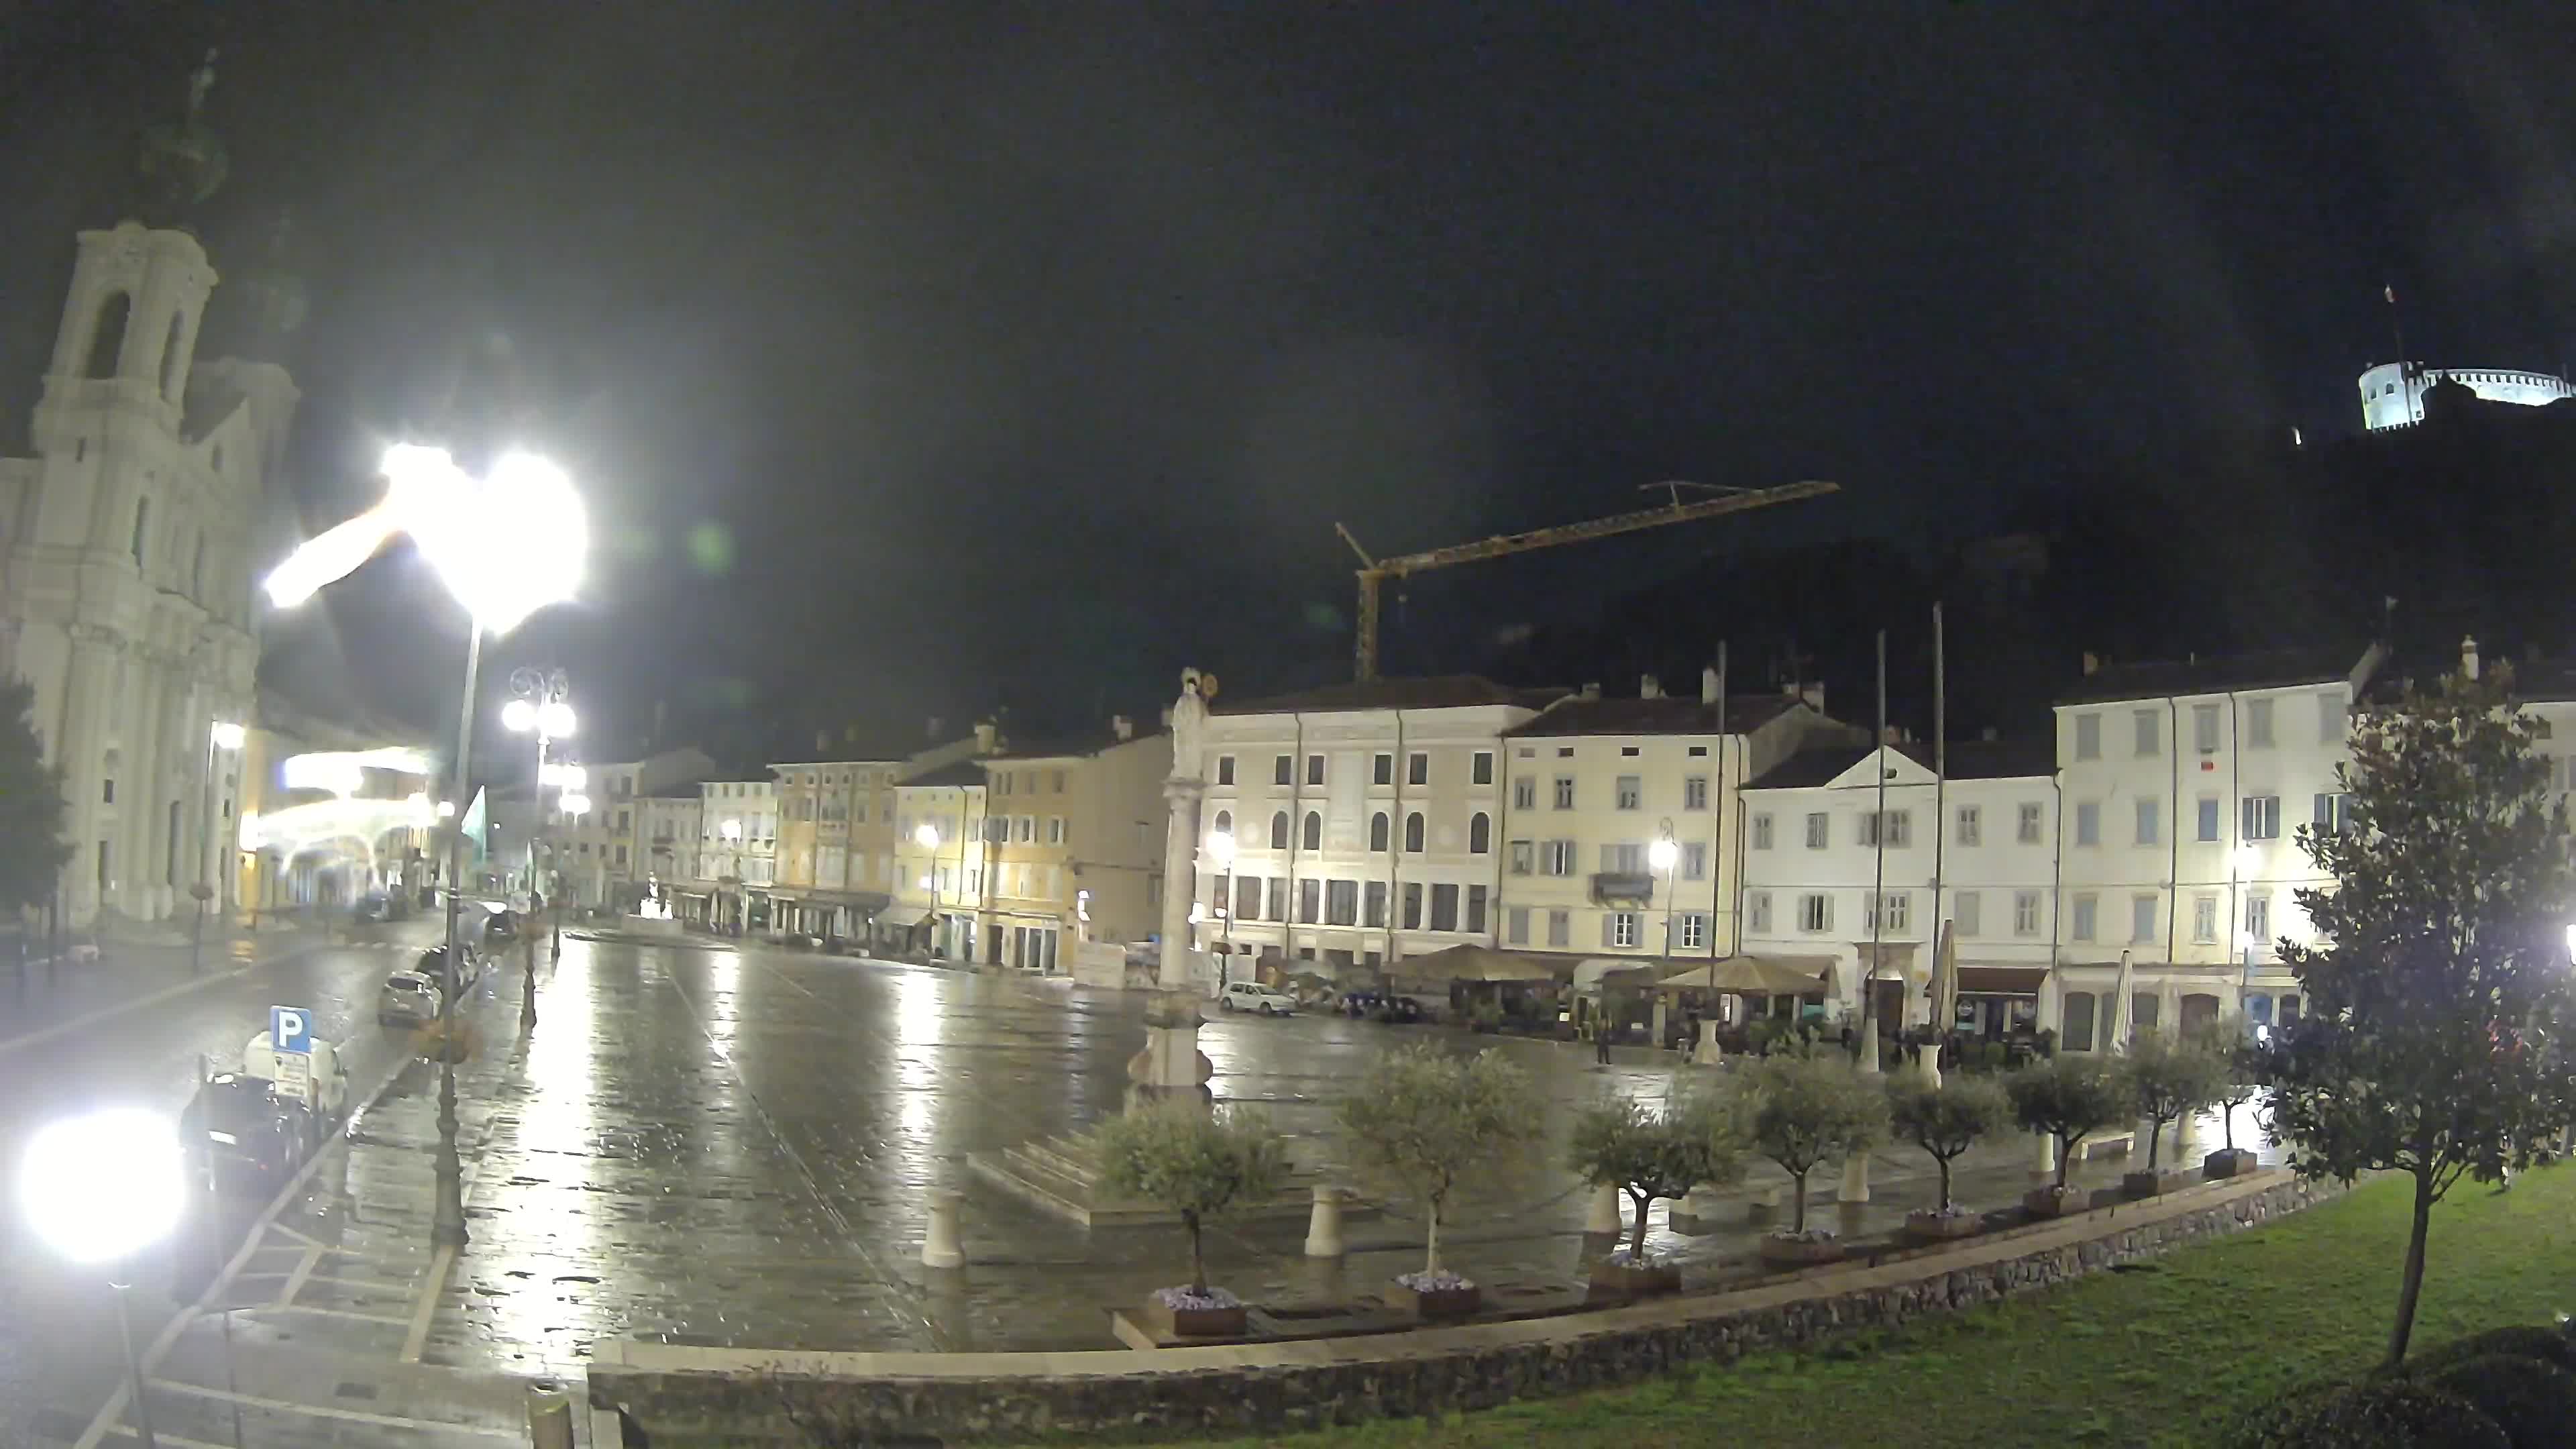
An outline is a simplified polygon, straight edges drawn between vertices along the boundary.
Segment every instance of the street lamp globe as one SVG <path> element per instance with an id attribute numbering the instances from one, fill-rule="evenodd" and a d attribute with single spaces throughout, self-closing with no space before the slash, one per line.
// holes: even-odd
<path id="1" fill-rule="evenodd" d="M 177 1225 L 188 1190 L 184 1156 L 176 1130 L 168 1120 L 140 1108 L 108 1108 L 46 1124 L 27 1145 L 20 1174 L 22 1207 L 27 1222 L 37 1236 L 73 1263 L 118 1263 L 166 1237 Z"/>
<path id="2" fill-rule="evenodd" d="M 537 726 L 538 714 L 535 706 L 525 699 L 512 699 L 504 705 L 500 718 L 504 728 L 516 733 L 524 733 Z"/>
<path id="3" fill-rule="evenodd" d="M 936 850 L 940 843 L 940 835 L 935 826 L 925 822 L 917 827 L 914 833 L 915 842 L 923 848 Z"/>
<path id="4" fill-rule="evenodd" d="M 727 819 L 720 825 L 720 836 L 728 842 L 740 841 L 742 835 L 742 826 L 739 819 Z"/>
<path id="5" fill-rule="evenodd" d="M 1648 858 L 1651 865 L 1656 871 L 1669 871 L 1679 859 L 1679 846 L 1667 835 L 1654 841 L 1648 848 Z"/>
<path id="6" fill-rule="evenodd" d="M 554 738 L 570 738 L 575 734 L 576 718 L 570 704 L 560 700 L 550 700 L 534 707 L 534 715 L 537 726 L 545 734 Z"/>
<path id="7" fill-rule="evenodd" d="M 560 797 L 559 806 L 564 813 L 575 816 L 580 816 L 589 812 L 592 803 L 586 795 L 578 793 L 566 793 Z"/>
<path id="8" fill-rule="evenodd" d="M 246 728 L 238 723 L 219 721 L 213 724 L 211 732 L 212 743 L 218 749 L 230 752 L 242 749 L 246 742 Z"/>
<path id="9" fill-rule="evenodd" d="M 1220 868 L 1230 868 L 1236 856 L 1236 842 L 1231 830 L 1218 830 L 1211 832 L 1207 839 L 1206 848 L 1210 860 Z"/>

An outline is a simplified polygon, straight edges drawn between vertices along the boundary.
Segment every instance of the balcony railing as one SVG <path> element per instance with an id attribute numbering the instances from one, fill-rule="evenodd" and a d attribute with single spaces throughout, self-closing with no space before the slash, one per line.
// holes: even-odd
<path id="1" fill-rule="evenodd" d="M 1596 903 L 1634 903 L 1650 901 L 1652 895 L 1654 879 L 1650 872 L 1611 871 L 1594 873 L 1591 877 L 1591 896 Z"/>

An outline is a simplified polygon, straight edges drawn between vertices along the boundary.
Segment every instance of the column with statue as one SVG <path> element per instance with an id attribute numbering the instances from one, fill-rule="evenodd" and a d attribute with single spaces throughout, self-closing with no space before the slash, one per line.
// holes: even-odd
<path id="1" fill-rule="evenodd" d="M 1139 1095 L 1185 1093 L 1207 1098 L 1214 1067 L 1197 1046 L 1202 994 L 1192 947 L 1191 908 L 1194 898 L 1200 802 L 1204 793 L 1204 744 L 1207 709 L 1201 671 L 1184 670 L 1181 692 L 1171 712 L 1172 766 L 1164 788 L 1168 812 L 1163 877 L 1157 986 L 1146 1013 L 1147 1045 L 1127 1065 Z"/>

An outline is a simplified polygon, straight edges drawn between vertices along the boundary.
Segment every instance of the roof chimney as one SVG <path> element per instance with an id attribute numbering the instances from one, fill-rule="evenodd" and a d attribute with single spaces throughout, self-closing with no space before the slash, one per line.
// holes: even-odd
<path id="1" fill-rule="evenodd" d="M 1597 682 L 1588 682 L 1581 687 L 1580 697 L 1586 700 L 1598 700 L 1601 696 L 1601 684 Z"/>
<path id="2" fill-rule="evenodd" d="M 975 752 L 979 755 L 991 755 L 997 750 L 997 724 L 992 720 L 978 721 L 974 726 Z"/>
<path id="3" fill-rule="evenodd" d="M 2087 677 L 2095 675 L 2104 663 L 2101 657 L 2092 651 L 2086 651 L 2081 655 L 2082 674 Z"/>
<path id="4" fill-rule="evenodd" d="M 940 716 L 930 716 L 927 721 L 927 738 L 934 743 L 939 741 L 942 734 L 944 721 Z"/>
<path id="5" fill-rule="evenodd" d="M 1801 683 L 1794 687 L 1792 696 L 1820 714 L 1825 713 L 1825 687 L 1822 681 Z"/>
<path id="6" fill-rule="evenodd" d="M 1703 669 L 1701 676 L 1701 703 L 1713 705 L 1719 702 L 1720 678 L 1717 668 L 1710 666 Z"/>
<path id="7" fill-rule="evenodd" d="M 1134 736 L 1134 726 L 1132 717 L 1122 714 L 1112 716 L 1110 724 L 1114 739 L 1123 742 L 1132 740 Z"/>
<path id="8" fill-rule="evenodd" d="M 1890 724 L 1884 727 L 1881 744 L 1885 746 L 1898 746 L 1906 743 L 1904 727 L 1894 724 Z"/>
<path id="9" fill-rule="evenodd" d="M 815 746 L 818 756 L 829 751 L 831 742 L 829 730 L 817 730 L 815 737 Z"/>
<path id="10" fill-rule="evenodd" d="M 1989 743 L 1997 742 L 1999 738 L 1999 733 L 1997 728 L 1993 726 L 1986 726 L 1981 730 L 1980 737 L 1981 741 Z"/>
<path id="11" fill-rule="evenodd" d="M 1664 696 L 1659 678 L 1653 674 L 1641 675 L 1640 694 L 1641 699 L 1656 699 Z"/>
<path id="12" fill-rule="evenodd" d="M 2474 637 L 2464 635 L 2461 645 L 2461 671 L 2464 678 L 2472 682 L 2480 678 L 2480 659 L 2477 642 Z"/>

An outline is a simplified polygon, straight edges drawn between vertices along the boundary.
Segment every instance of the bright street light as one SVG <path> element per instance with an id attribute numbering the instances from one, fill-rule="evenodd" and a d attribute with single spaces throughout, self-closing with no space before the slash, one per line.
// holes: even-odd
<path id="1" fill-rule="evenodd" d="M 1231 831 L 1217 830 L 1210 833 L 1206 842 L 1207 855 L 1220 868 L 1230 868 L 1236 856 L 1236 841 Z"/>
<path id="2" fill-rule="evenodd" d="M 560 796 L 559 805 L 563 812 L 577 817 L 588 813 L 592 805 L 591 800 L 584 794 L 572 790 Z"/>
<path id="3" fill-rule="evenodd" d="M 1669 871 L 1677 862 L 1679 855 L 1679 847 L 1669 836 L 1655 840 L 1648 848 L 1648 859 L 1653 869 L 1659 871 Z"/>
<path id="4" fill-rule="evenodd" d="M 720 825 L 720 836 L 728 842 L 738 842 L 742 836 L 742 826 L 739 819 L 727 819 Z"/>
<path id="5" fill-rule="evenodd" d="M 168 1236 L 177 1226 L 188 1187 L 184 1154 L 175 1128 L 165 1119 L 139 1108 L 111 1108 L 46 1124 L 29 1143 L 22 1161 L 20 1193 L 25 1218 L 38 1237 L 75 1264 L 110 1264 L 110 1283 L 115 1292 L 137 1438 L 147 1449 L 156 1444 L 128 1307 L 132 1257 Z"/>
<path id="6" fill-rule="evenodd" d="M 571 738 L 575 733 L 576 717 L 568 703 L 560 700 L 547 700 L 536 707 L 537 724 L 543 733 L 554 738 Z"/>
<path id="7" fill-rule="evenodd" d="M 538 712 L 532 703 L 523 699 L 513 699 L 504 705 L 501 715 L 501 722 L 506 729 L 516 733 L 523 733 L 535 726 Z"/>
<path id="8" fill-rule="evenodd" d="M 916 827 L 914 837 L 916 844 L 926 849 L 936 850 L 940 843 L 940 833 L 931 823 L 925 822 Z"/>
<path id="9" fill-rule="evenodd" d="M 242 724 L 218 721 L 212 725 L 211 739 L 215 748 L 226 751 L 237 751 L 243 748 L 246 742 L 246 729 Z"/>

